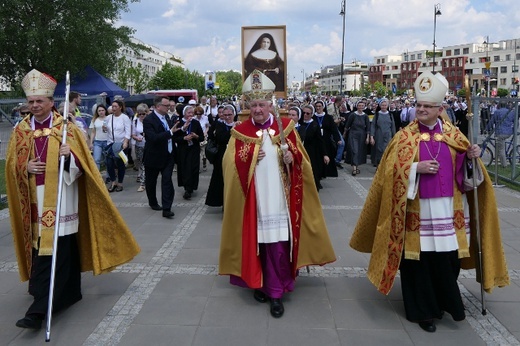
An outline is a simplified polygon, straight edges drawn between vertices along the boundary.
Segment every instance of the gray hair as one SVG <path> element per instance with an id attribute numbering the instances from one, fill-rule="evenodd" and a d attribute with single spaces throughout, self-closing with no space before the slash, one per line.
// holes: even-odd
<path id="1" fill-rule="evenodd" d="M 138 113 L 142 113 L 143 112 L 148 113 L 149 111 L 149 109 L 148 105 L 144 103 L 140 103 L 136 108 L 136 112 Z"/>

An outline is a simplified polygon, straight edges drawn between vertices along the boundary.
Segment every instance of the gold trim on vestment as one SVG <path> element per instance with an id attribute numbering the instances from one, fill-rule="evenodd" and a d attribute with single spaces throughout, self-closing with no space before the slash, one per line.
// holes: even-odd
<path id="1" fill-rule="evenodd" d="M 34 139 L 35 138 L 38 138 L 44 136 L 48 136 L 52 133 L 52 129 L 50 128 L 44 128 L 42 129 L 36 129 L 33 134 Z"/>

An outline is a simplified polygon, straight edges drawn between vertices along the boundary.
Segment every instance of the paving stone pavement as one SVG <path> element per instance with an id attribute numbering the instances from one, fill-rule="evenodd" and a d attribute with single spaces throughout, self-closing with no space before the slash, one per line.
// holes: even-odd
<path id="1" fill-rule="evenodd" d="M 455 345 L 520 345 L 520 207 L 520 193 L 504 188 L 496 189 L 504 246 L 511 278 L 511 285 L 486 295 L 487 316 L 481 313 L 480 286 L 475 282 L 475 271 L 462 271 L 458 281 L 467 311 L 467 320 L 455 323 L 449 315 L 437 321 L 437 333 L 427 333 L 405 319 L 398 279 L 388 297 L 378 293 L 365 276 L 369 255 L 359 253 L 349 248 L 348 242 L 372 180 L 374 168 L 365 164 L 360 175 L 352 178 L 344 168 L 337 178 L 323 180 L 320 196 L 329 231 L 337 256 L 337 261 L 324 267 L 310 267 L 308 272 L 302 268 L 294 292 L 284 295 L 286 312 L 281 319 L 273 319 L 269 313 L 269 305 L 255 302 L 251 291 L 230 285 L 227 277 L 218 276 L 218 256 L 222 210 L 203 205 L 212 169 L 201 173 L 200 187 L 190 202 L 183 200 L 181 191 L 177 189 L 173 209 L 176 215 L 173 220 L 166 219 L 148 207 L 145 192 L 138 193 L 134 170 L 130 170 L 125 180 L 125 191 L 111 194 L 113 200 L 130 227 L 141 247 L 141 253 L 131 262 L 117 268 L 114 272 L 94 277 L 89 272 L 82 275 L 83 300 L 68 309 L 53 316 L 50 345 L 318 345 L 415 345 L 432 344 Z M 22 330 L 14 325 L 16 320 L 22 317 L 31 301 L 26 284 L 19 281 L 7 210 L 1 210 L 0 218 L 0 345 L 39 345 L 45 342 L 45 328 L 39 331 Z"/>

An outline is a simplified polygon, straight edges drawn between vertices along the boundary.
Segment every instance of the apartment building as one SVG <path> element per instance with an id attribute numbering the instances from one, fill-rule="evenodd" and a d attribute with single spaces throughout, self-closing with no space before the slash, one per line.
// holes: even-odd
<path id="1" fill-rule="evenodd" d="M 435 65 L 435 71 L 439 71 L 448 79 L 450 91 L 454 93 L 464 87 L 466 76 L 468 76 L 470 85 L 476 92 L 484 96 L 495 96 L 499 88 L 510 90 L 512 95 L 516 95 L 519 87 L 518 79 L 520 76 L 518 72 L 518 63 L 520 59 L 520 39 L 502 40 L 498 42 L 469 43 L 437 48 L 434 60 L 433 51 L 424 50 L 420 51 L 404 52 L 400 55 L 375 56 L 368 68 L 368 82 L 372 84 L 378 81 L 383 83 L 391 90 L 394 84 L 399 90 L 408 90 L 413 89 L 413 84 L 418 76 L 424 71 L 433 70 Z"/>
<path id="2" fill-rule="evenodd" d="M 167 62 L 175 66 L 179 66 L 185 68 L 181 58 L 151 45 L 145 43 L 132 37 L 132 42 L 147 47 L 150 51 L 142 51 L 137 54 L 131 49 L 127 47 L 121 47 L 119 51 L 119 57 L 123 57 L 130 62 L 131 66 L 135 67 L 140 64 L 151 79 Z M 134 92 L 133 85 L 129 84 L 126 90 L 133 94 Z M 114 77 L 117 81 L 117 76 Z"/>

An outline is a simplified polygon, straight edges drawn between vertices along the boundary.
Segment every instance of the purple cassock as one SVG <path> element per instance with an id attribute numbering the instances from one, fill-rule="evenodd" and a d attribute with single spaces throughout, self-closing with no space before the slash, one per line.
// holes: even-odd
<path id="1" fill-rule="evenodd" d="M 446 143 L 440 140 L 443 136 L 439 121 L 435 126 L 431 129 L 423 124 L 419 123 L 419 127 L 421 134 L 429 134 L 430 140 L 426 141 L 420 140 L 419 155 L 420 161 L 431 160 L 436 160 L 439 164 L 439 169 L 437 174 L 423 174 L 420 179 L 419 186 L 419 197 L 422 199 L 428 198 L 453 197 L 454 180 L 452 175 L 456 175 L 457 180 L 460 189 L 461 187 L 464 171 L 463 165 L 465 161 L 466 153 L 457 153 L 456 166 L 454 170 L 450 148 Z"/>
<path id="2" fill-rule="evenodd" d="M 282 298 L 284 293 L 293 291 L 295 282 L 291 275 L 290 250 L 290 245 L 288 241 L 265 244 L 263 243 L 259 244 L 260 260 L 261 260 L 263 277 L 263 287 L 259 289 L 271 298 Z M 242 287 L 248 288 L 249 286 L 239 277 L 232 275 L 230 277 L 230 283 Z"/>

